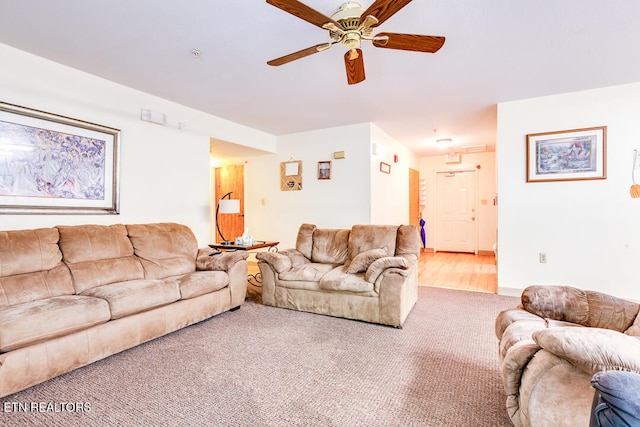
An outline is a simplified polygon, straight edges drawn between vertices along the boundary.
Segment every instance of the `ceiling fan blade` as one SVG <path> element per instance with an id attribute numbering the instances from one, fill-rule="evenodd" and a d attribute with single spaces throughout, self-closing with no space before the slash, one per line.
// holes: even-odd
<path id="1" fill-rule="evenodd" d="M 296 0 L 266 0 L 267 3 L 321 28 L 327 23 L 332 23 L 341 29 L 341 25 L 332 19 L 304 4 Z"/>
<path id="2" fill-rule="evenodd" d="M 381 33 L 372 39 L 374 46 L 384 48 L 405 50 L 432 53 L 437 52 L 443 45 L 445 41 L 445 37 L 408 34 L 390 33 Z M 385 43 L 386 36 L 388 38 Z"/>
<path id="3" fill-rule="evenodd" d="M 365 75 L 363 57 L 361 49 L 358 48 L 347 51 L 344 56 L 348 84 L 351 85 L 359 83 L 365 80 Z"/>
<path id="4" fill-rule="evenodd" d="M 371 15 L 378 19 L 378 22 L 370 26 L 372 27 L 376 27 L 384 22 L 405 6 L 413 0 L 376 0 L 361 16 L 361 23 L 367 16 Z"/>
<path id="5" fill-rule="evenodd" d="M 293 61 L 313 54 L 327 49 L 333 45 L 330 43 L 322 43 L 284 56 L 279 58 L 274 59 L 267 62 L 268 65 L 275 66 L 279 66 Z"/>

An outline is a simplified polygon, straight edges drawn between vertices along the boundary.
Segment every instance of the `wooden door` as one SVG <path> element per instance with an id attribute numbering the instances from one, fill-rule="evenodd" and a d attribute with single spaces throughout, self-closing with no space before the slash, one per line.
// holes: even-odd
<path id="1" fill-rule="evenodd" d="M 409 224 L 416 226 L 419 231 L 420 229 L 420 212 L 419 203 L 420 199 L 419 192 L 419 171 L 410 168 L 409 171 Z"/>
<path id="2" fill-rule="evenodd" d="M 474 171 L 449 172 L 437 173 L 436 186 L 436 223 L 435 250 L 440 251 L 477 253 L 476 190 L 476 176 Z"/>
<path id="3" fill-rule="evenodd" d="M 216 208 L 220 199 L 228 193 L 232 193 L 225 198 L 238 199 L 240 202 L 240 212 L 236 214 L 218 214 L 219 227 L 225 239 L 233 241 L 238 237 L 242 235 L 245 227 L 244 222 L 244 165 L 232 165 L 215 168 L 215 200 L 213 201 Z M 223 240 L 218 231 L 215 231 L 215 241 L 218 242 Z"/>

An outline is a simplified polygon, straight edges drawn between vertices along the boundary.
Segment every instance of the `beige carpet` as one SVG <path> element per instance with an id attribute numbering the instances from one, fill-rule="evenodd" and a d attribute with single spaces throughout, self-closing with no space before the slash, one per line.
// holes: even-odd
<path id="1" fill-rule="evenodd" d="M 421 287 L 418 302 L 402 329 L 268 307 L 249 301 L 238 311 L 224 314 L 124 352 L 0 400 L 0 425 L 41 426 L 368 426 L 509 426 L 499 368 L 493 321 L 500 310 L 516 306 L 518 299 L 489 294 Z M 35 401 L 40 409 L 63 412 L 6 412 L 32 406 Z M 78 407 L 84 412 L 65 412 Z"/>

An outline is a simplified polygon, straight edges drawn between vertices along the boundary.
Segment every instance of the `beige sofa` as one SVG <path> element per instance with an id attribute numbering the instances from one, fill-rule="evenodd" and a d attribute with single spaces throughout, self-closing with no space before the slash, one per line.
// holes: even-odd
<path id="1" fill-rule="evenodd" d="M 583 290 L 567 286 L 531 286 L 523 291 L 520 306 L 500 313 L 496 319 L 495 327 L 498 339 L 503 381 L 507 397 L 507 409 L 514 426 L 588 426 L 590 420 L 594 391 L 591 385 L 592 376 L 599 371 L 618 370 L 640 373 L 640 304 L 597 292 Z"/>
<path id="2" fill-rule="evenodd" d="M 262 302 L 267 305 L 394 326 L 400 328 L 417 300 L 418 261 L 420 249 L 420 237 L 415 226 L 356 225 L 350 229 L 320 229 L 310 224 L 303 224 L 299 229 L 295 248 L 277 252 L 261 252 L 256 255 L 262 278 Z"/>
<path id="3" fill-rule="evenodd" d="M 0 398 L 142 343 L 231 309 L 239 308 L 246 298 L 247 254 L 239 252 L 210 256 L 208 249 L 198 249 L 196 238 L 187 226 L 171 223 L 159 224 L 62 226 L 30 230 L 0 231 Z"/>

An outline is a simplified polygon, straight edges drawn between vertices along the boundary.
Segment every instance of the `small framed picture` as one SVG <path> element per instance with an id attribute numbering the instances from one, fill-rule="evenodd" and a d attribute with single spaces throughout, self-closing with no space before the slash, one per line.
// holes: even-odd
<path id="1" fill-rule="evenodd" d="M 390 174 L 391 167 L 390 164 L 384 163 L 385 162 L 380 162 L 380 171 L 387 174 Z"/>
<path id="2" fill-rule="evenodd" d="M 597 127 L 531 134 L 526 135 L 527 151 L 527 182 L 562 181 L 585 180 L 606 179 L 606 133 L 607 127 Z"/>
<path id="3" fill-rule="evenodd" d="M 330 180 L 331 178 L 331 161 L 319 161 L 318 164 L 318 180 Z"/>

